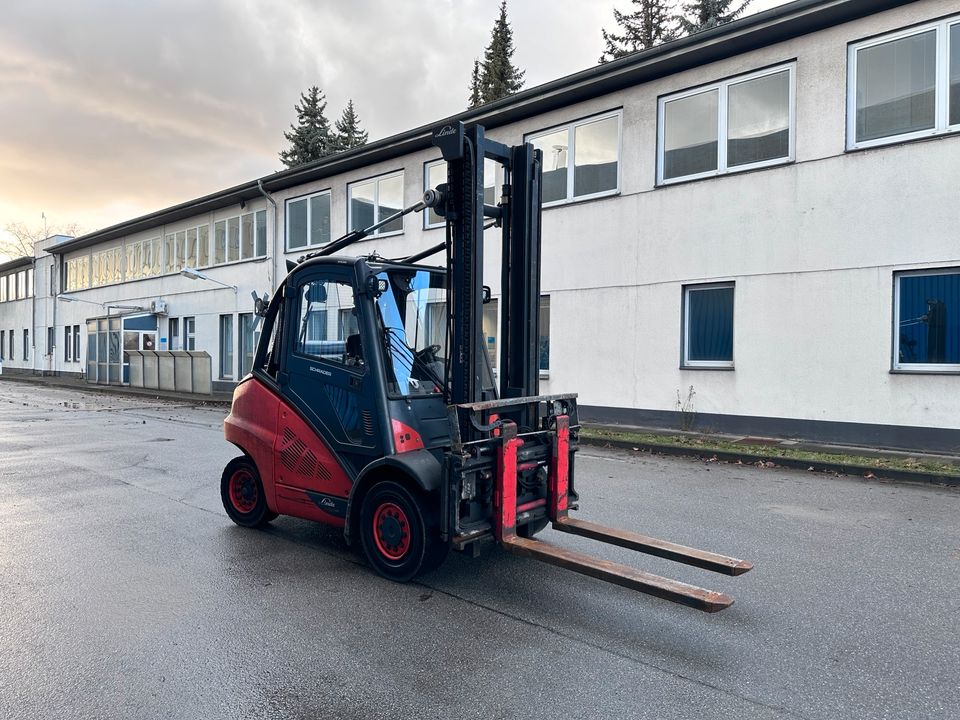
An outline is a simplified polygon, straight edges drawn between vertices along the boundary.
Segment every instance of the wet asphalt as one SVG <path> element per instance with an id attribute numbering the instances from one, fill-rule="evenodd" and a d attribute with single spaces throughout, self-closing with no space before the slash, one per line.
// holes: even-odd
<path id="1" fill-rule="evenodd" d="M 542 538 L 736 596 L 734 607 L 711 616 L 494 550 L 479 559 L 453 555 L 439 570 L 403 587 L 375 577 L 336 532 L 306 521 L 280 517 L 266 532 L 233 527 L 221 508 L 218 482 L 223 465 L 237 453 L 221 438 L 224 409 L 0 382 L 0 718 L 858 718 L 960 718 L 960 490 L 658 457 L 585 447 L 577 463 L 584 518 L 754 560 L 755 571 L 733 579 L 547 530 Z"/>

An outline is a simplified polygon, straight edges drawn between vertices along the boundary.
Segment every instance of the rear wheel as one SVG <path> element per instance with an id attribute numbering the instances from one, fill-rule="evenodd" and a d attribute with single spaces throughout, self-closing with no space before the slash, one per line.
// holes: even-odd
<path id="1" fill-rule="evenodd" d="M 420 496 L 415 494 L 399 483 L 392 481 L 381 481 L 372 486 L 363 499 L 360 514 L 360 536 L 364 553 L 371 566 L 382 576 L 397 582 L 407 582 L 419 574 L 435 569 L 445 558 L 448 546 L 440 540 L 435 513 Z"/>
<path id="2" fill-rule="evenodd" d="M 266 524 L 277 516 L 268 509 L 261 480 L 255 464 L 246 455 L 231 460 L 224 470 L 221 480 L 221 496 L 224 507 L 228 515 L 236 524 L 246 527 L 259 527 Z"/>

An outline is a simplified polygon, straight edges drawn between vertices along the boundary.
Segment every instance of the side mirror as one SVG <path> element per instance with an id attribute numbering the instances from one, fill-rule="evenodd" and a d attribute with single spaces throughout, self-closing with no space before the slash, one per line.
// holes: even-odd
<path id="1" fill-rule="evenodd" d="M 482 304 L 487 304 L 491 301 L 492 297 L 492 289 L 488 286 L 482 286 L 482 291 L 481 295 L 482 299 Z"/>
<path id="2" fill-rule="evenodd" d="M 262 298 L 258 297 L 256 292 L 254 290 L 251 294 L 253 298 L 254 306 L 254 315 L 265 318 L 269 304 L 269 296 L 265 292 Z"/>

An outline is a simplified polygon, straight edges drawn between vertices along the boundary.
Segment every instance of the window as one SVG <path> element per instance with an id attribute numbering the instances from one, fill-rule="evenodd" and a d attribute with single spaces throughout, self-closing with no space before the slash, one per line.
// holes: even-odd
<path id="1" fill-rule="evenodd" d="M 6 339 L 6 335 L 5 331 L 0 330 L 0 362 L 5 358 L 5 351 L 6 347 L 5 343 Z"/>
<path id="2" fill-rule="evenodd" d="M 19 271 L 16 275 L 16 291 L 18 299 L 22 299 L 27 297 L 26 288 L 26 281 L 27 276 L 25 271 Z"/>
<path id="3" fill-rule="evenodd" d="M 214 225 L 214 243 L 212 264 L 209 255 L 208 226 L 198 227 L 198 246 L 196 267 L 236 262 L 266 255 L 266 211 L 262 210 L 254 213 L 248 213 L 216 221 Z"/>
<path id="4" fill-rule="evenodd" d="M 5 302 L 8 300 L 7 295 L 7 287 L 8 283 L 7 276 L 0 276 L 0 302 Z"/>
<path id="5" fill-rule="evenodd" d="M 502 170 L 500 164 L 490 159 L 484 159 L 484 202 L 488 205 L 495 205 L 497 201 L 497 188 L 502 176 Z M 431 161 L 424 164 L 424 190 L 433 189 L 447 182 L 447 169 L 446 162 L 442 160 Z M 445 219 L 435 212 L 434 208 L 429 208 L 423 215 L 424 229 L 445 227 Z"/>
<path id="6" fill-rule="evenodd" d="M 605 115 L 589 118 L 565 126 L 528 136 L 524 139 L 543 152 L 542 198 L 544 205 L 616 193 L 619 188 L 619 158 L 621 111 Z"/>
<path id="7" fill-rule="evenodd" d="M 403 209 L 403 171 L 348 185 L 348 227 L 351 231 L 363 229 L 383 220 Z M 398 218 L 374 232 L 372 236 L 403 232 L 403 218 Z"/>
<path id="8" fill-rule="evenodd" d="M 65 275 L 64 287 L 67 292 L 88 288 L 90 283 L 89 272 L 89 255 L 84 255 L 66 260 L 64 267 Z"/>
<path id="9" fill-rule="evenodd" d="M 254 218 L 253 213 L 242 215 L 240 219 L 241 223 L 241 232 L 240 259 L 248 259 L 254 257 Z"/>
<path id="10" fill-rule="evenodd" d="M 189 351 L 193 351 L 196 349 L 195 344 L 195 317 L 183 317 L 183 336 L 184 340 L 183 345 L 183 349 Z"/>
<path id="11" fill-rule="evenodd" d="M 255 256 L 262 257 L 266 255 L 267 238 L 266 237 L 266 210 L 255 212 Z"/>
<path id="12" fill-rule="evenodd" d="M 179 318 L 168 318 L 168 341 L 167 346 L 170 351 L 177 351 L 181 349 L 180 328 L 180 322 Z"/>
<path id="13" fill-rule="evenodd" d="M 12 328 L 9 332 L 9 352 L 8 357 L 11 361 L 15 359 L 15 353 L 14 349 L 15 343 L 15 336 L 14 331 Z"/>
<path id="14" fill-rule="evenodd" d="M 55 327 L 47 327 L 47 344 L 46 355 L 51 356 L 54 354 L 55 346 Z"/>
<path id="15" fill-rule="evenodd" d="M 550 321 L 550 296 L 541 296 L 539 307 L 539 370 L 544 373 L 549 371 L 550 367 L 550 343 L 549 339 L 550 335 L 549 331 Z"/>
<path id="16" fill-rule="evenodd" d="M 72 326 L 64 326 L 64 362 L 73 362 L 72 348 L 73 350 L 72 335 Z"/>
<path id="17" fill-rule="evenodd" d="M 734 286 L 731 282 L 689 286 L 683 288 L 683 351 L 682 368 L 733 368 Z"/>
<path id="18" fill-rule="evenodd" d="M 359 333 L 350 333 L 341 339 L 340 334 L 356 327 L 353 289 L 349 283 L 329 280 L 318 280 L 305 284 L 301 289 L 300 314 L 296 351 L 301 354 L 323 360 L 357 367 L 364 365 Z"/>
<path id="19" fill-rule="evenodd" d="M 894 324 L 894 369 L 929 371 L 945 370 L 960 371 L 960 269 L 900 273 L 895 275 Z"/>
<path id="20" fill-rule="evenodd" d="M 121 267 L 123 252 L 121 246 L 115 247 L 93 253 L 91 260 L 92 275 L 91 282 L 91 288 L 120 282 L 122 277 L 122 267 Z"/>
<path id="21" fill-rule="evenodd" d="M 731 79 L 712 85 L 661 98 L 659 102 L 658 147 L 658 185 L 791 162 L 794 156 L 795 98 L 795 66 L 791 64 Z"/>
<path id="22" fill-rule="evenodd" d="M 161 271 L 161 238 L 155 238 L 125 243 L 125 277 L 126 281 L 141 279 L 159 275 Z"/>
<path id="23" fill-rule="evenodd" d="M 254 356 L 256 346 L 255 329 L 255 317 L 253 313 L 243 313 L 239 315 L 239 343 L 240 377 L 243 377 L 250 373 L 252 369 Z"/>
<path id="24" fill-rule="evenodd" d="M 233 316 L 229 314 L 224 315 L 220 315 L 220 377 L 224 379 L 233 379 Z"/>
<path id="25" fill-rule="evenodd" d="M 848 149 L 856 149 L 950 132 L 960 129 L 960 20 L 955 19 L 926 25 L 850 46 L 848 66 L 848 120 L 847 137 Z"/>
<path id="26" fill-rule="evenodd" d="M 80 362 L 80 325 L 73 325 L 73 362 Z"/>
<path id="27" fill-rule="evenodd" d="M 226 220 L 215 222 L 215 237 L 214 264 L 221 264 L 226 262 Z"/>
<path id="28" fill-rule="evenodd" d="M 287 250 L 293 250 L 313 246 L 325 245 L 331 241 L 331 192 L 327 190 L 309 196 L 287 201 L 286 208 L 287 236 Z"/>
<path id="29" fill-rule="evenodd" d="M 23 360 L 28 362 L 29 358 L 29 330 L 25 329 L 23 331 Z"/>
<path id="30" fill-rule="evenodd" d="M 240 217 L 232 217 L 227 220 L 227 262 L 234 262 L 240 259 Z"/>
<path id="31" fill-rule="evenodd" d="M 34 271 L 32 267 L 30 270 L 24 271 L 25 277 L 25 283 L 26 293 L 25 297 L 33 297 L 34 291 L 34 285 L 33 276 Z"/>

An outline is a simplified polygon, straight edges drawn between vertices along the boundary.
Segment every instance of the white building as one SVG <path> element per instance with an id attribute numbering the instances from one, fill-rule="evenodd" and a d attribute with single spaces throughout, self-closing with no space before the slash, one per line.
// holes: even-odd
<path id="1" fill-rule="evenodd" d="M 3 366 L 86 374 L 102 382 L 122 382 L 121 342 L 140 347 L 205 349 L 213 356 L 214 384 L 226 388 L 249 369 L 253 349 L 251 292 L 271 292 L 285 273 L 285 262 L 391 210 L 413 204 L 442 171 L 429 139 L 432 127 L 457 119 L 485 124 L 490 137 L 512 145 L 528 139 L 544 151 L 543 274 L 544 392 L 578 391 L 584 418 L 912 448 L 960 450 L 960 253 L 956 240 L 960 160 L 960 3 L 956 0 L 801 0 L 524 91 L 512 97 L 300 168 L 284 171 L 57 244 L 38 254 L 33 317 L 28 323 L 23 300 L 0 302 L 0 328 L 14 333 L 18 359 L 24 330 L 33 326 L 31 360 L 6 362 Z M 444 231 L 429 218 L 411 216 L 350 250 L 398 258 L 436 244 Z M 96 341 L 87 346 L 88 320 L 124 316 L 95 363 Z M 55 260 L 60 292 L 82 302 L 53 301 L 42 263 Z M 47 366 L 38 356 L 47 321 L 56 347 Z M 223 285 L 184 277 L 179 270 L 195 266 Z M 19 272 L 30 260 L 0 265 L 0 274 Z M 488 322 L 488 343 L 495 348 L 498 329 Z"/>

